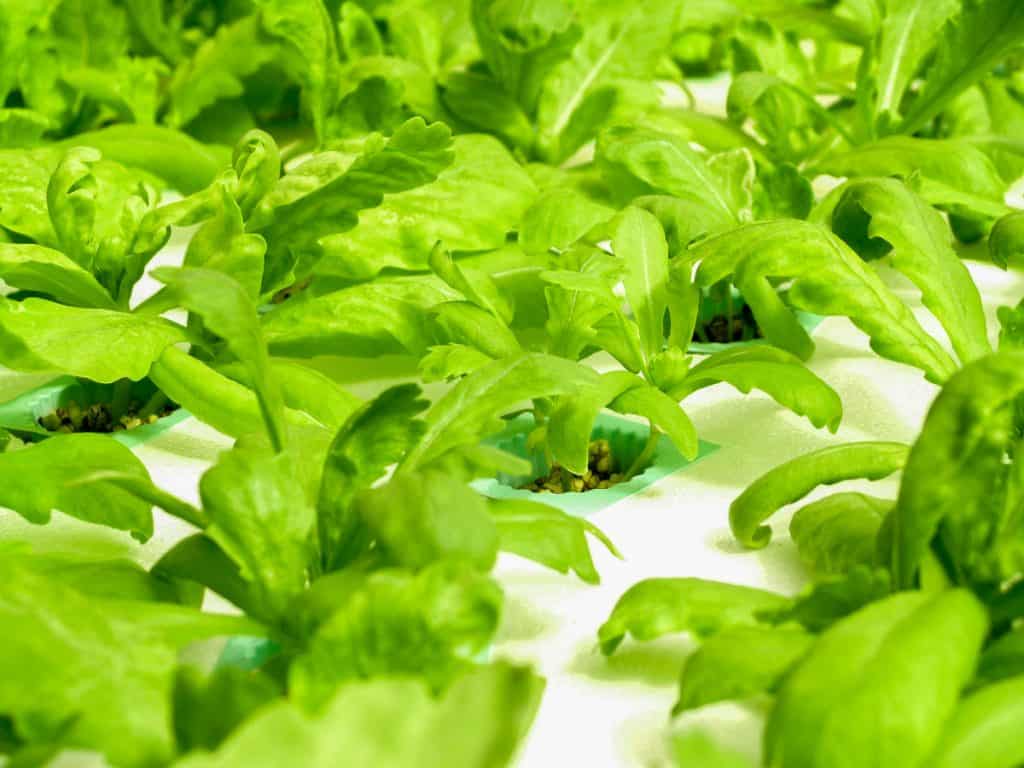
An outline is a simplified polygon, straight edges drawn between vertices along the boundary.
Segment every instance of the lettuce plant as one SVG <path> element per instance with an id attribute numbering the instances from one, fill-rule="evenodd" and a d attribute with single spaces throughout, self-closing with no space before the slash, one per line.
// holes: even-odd
<path id="1" fill-rule="evenodd" d="M 778 467 L 755 482 L 731 505 L 730 521 L 737 538 L 747 546 L 765 546 L 771 533 L 757 525 L 778 509 L 803 498 L 816 487 L 855 478 L 877 479 L 903 469 L 898 497 L 886 500 L 855 493 L 836 493 L 801 507 L 791 520 L 790 531 L 800 556 L 817 577 L 807 590 L 793 598 L 741 586 L 695 579 L 651 579 L 633 586 L 622 597 L 598 634 L 605 653 L 613 653 L 627 635 L 644 642 L 668 633 L 691 632 L 703 642 L 682 668 L 676 714 L 717 702 L 766 695 L 772 697 L 762 741 L 767 763 L 819 767 L 847 765 L 850 753 L 882 765 L 947 765 L 969 753 L 983 765 L 1012 766 L 1021 759 L 1014 738 L 995 742 L 988 739 L 1020 725 L 1020 710 L 1013 696 L 1022 679 L 1019 620 L 1024 605 L 1019 596 L 1020 546 L 1019 444 L 1022 359 L 1018 350 L 1010 349 L 975 360 L 949 380 L 931 408 L 919 438 L 913 445 L 858 443 L 818 451 Z M 889 706 L 884 725 L 866 713 Z"/>
<path id="2" fill-rule="evenodd" d="M 119 443 L 88 435 L 66 435 L 0 455 L 0 474 L 45 477 L 64 472 L 46 496 L 25 492 L 24 483 L 5 483 L 0 503 L 40 524 L 56 509 L 92 523 L 125 529 L 143 541 L 153 533 L 153 505 L 196 530 L 169 549 L 149 571 L 104 561 L 92 563 L 83 579 L 66 563 L 42 564 L 32 554 L 0 552 L 14 595 L 47 588 L 53 602 L 7 601 L 2 620 L 20 639 L 0 661 L 8 673 L 0 697 L 17 759 L 73 747 L 97 751 L 120 765 L 209 765 L 233 765 L 256 750 L 256 734 L 299 725 L 317 755 L 357 746 L 373 759 L 384 746 L 349 723 L 356 702 L 382 714 L 402 695 L 428 733 L 449 733 L 471 702 L 490 699 L 512 719 L 486 718 L 486 727 L 458 748 L 466 765 L 506 764 L 535 711 L 541 683 L 527 671 L 477 662 L 498 629 L 503 593 L 490 575 L 499 551 L 509 551 L 595 584 L 598 579 L 587 541 L 588 534 L 615 550 L 595 526 L 534 502 L 486 500 L 465 482 L 496 467 L 517 469 L 518 458 L 481 446 L 481 437 L 502 426 L 498 414 L 525 398 L 565 395 L 597 376 L 571 361 L 535 354 L 496 361 L 469 375 L 431 406 L 415 385 L 399 385 L 356 409 L 336 430 L 288 420 L 284 395 L 243 286 L 222 273 L 196 266 L 157 272 L 178 305 L 187 307 L 208 333 L 224 340 L 253 383 L 262 428 L 246 434 L 201 477 L 199 507 L 156 488 L 139 460 Z M 246 677 L 218 670 L 209 678 L 180 667 L 174 649 L 222 633 L 264 636 L 278 649 L 264 668 Z M 45 667 L 39 649 L 87 626 L 90 631 L 67 651 L 67 664 Z M 133 654 L 117 663 L 91 666 L 102 636 L 130 645 Z M 231 602 L 244 616 L 220 617 L 193 608 L 205 589 Z M 25 673 L 59 695 L 17 700 L 10 695 Z M 400 747 L 413 763 L 423 743 L 410 736 Z M 128 688 L 119 684 L 125 670 L 145 669 Z M 258 707 L 263 707 L 250 726 L 227 735 Z M 48 578 L 69 579 L 59 587 L 43 587 Z M 236 703 L 213 715 L 225 696 Z M 196 718 L 193 707 L 212 714 Z"/>
<path id="3" fill-rule="evenodd" d="M 488 276 L 463 270 L 438 246 L 431 260 L 436 273 L 460 296 L 432 307 L 437 342 L 423 359 L 420 367 L 427 379 L 456 379 L 500 359 L 515 358 L 531 347 L 573 362 L 603 350 L 625 369 L 594 377 L 593 385 L 566 398 L 534 403 L 533 413 L 537 428 L 532 441 L 543 446 L 549 457 L 576 474 L 584 474 L 588 461 L 587 445 L 596 415 L 604 408 L 644 416 L 651 426 L 646 456 L 664 431 L 686 457 L 697 454 L 697 433 L 678 403 L 693 393 L 719 383 L 728 383 L 745 393 L 757 388 L 819 427 L 838 428 L 842 406 L 835 392 L 788 353 L 768 346 L 733 350 L 712 355 L 693 367 L 686 353 L 693 331 L 699 298 L 685 261 L 670 262 L 666 237 L 655 215 L 638 208 L 628 208 L 610 224 L 613 254 L 582 243 L 557 256 L 549 269 L 541 273 L 548 316 L 541 339 L 519 339 L 513 329 L 511 308 Z M 621 279 L 630 312 L 628 316 L 614 288 Z"/>
<path id="4" fill-rule="evenodd" d="M 1015 51 L 1024 37 L 1024 14 L 1011 0 L 950 0 L 946 2 L 901 1 L 883 4 L 841 3 L 831 13 L 819 8 L 784 9 L 770 2 L 765 9 L 736 9 L 735 18 L 761 16 L 762 21 L 734 23 L 729 40 L 733 75 L 726 107 L 735 145 L 753 146 L 760 160 L 769 165 L 794 164 L 812 176 L 897 176 L 912 180 L 922 197 L 954 214 L 957 232 L 971 240 L 972 223 L 984 235 L 993 220 L 1007 211 L 1003 196 L 1022 171 L 1019 149 L 1012 140 L 1021 115 L 1020 89 L 1015 78 L 1020 63 Z M 682 114 L 683 134 L 714 147 L 729 133 L 719 122 Z M 814 45 L 801 47 L 800 40 L 810 38 Z"/>

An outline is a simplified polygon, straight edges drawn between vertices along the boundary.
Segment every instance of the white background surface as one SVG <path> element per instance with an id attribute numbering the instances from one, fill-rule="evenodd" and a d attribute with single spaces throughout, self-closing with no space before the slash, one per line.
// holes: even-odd
<path id="1" fill-rule="evenodd" d="M 685 404 L 702 437 L 722 446 L 714 455 L 591 517 L 625 554 L 621 562 L 595 546 L 595 559 L 603 584 L 593 588 L 511 556 L 503 556 L 495 573 L 506 590 L 506 612 L 492 655 L 532 664 L 549 679 L 544 700 L 518 764 L 526 768 L 546 768 L 565 765 L 593 768 L 665 765 L 665 743 L 670 730 L 700 722 L 751 756 L 758 755 L 759 704 L 714 706 L 670 724 L 668 712 L 674 701 L 677 675 L 690 645 L 684 637 L 640 645 L 628 640 L 612 659 L 604 659 L 597 650 L 596 631 L 622 592 L 640 579 L 657 576 L 695 576 L 729 581 L 794 593 L 806 579 L 786 534 L 787 513 L 771 521 L 776 536 L 768 547 L 756 552 L 742 552 L 729 535 L 727 505 L 749 482 L 778 463 L 824 445 L 866 439 L 913 441 L 936 390 L 916 370 L 878 359 L 848 320 L 827 318 L 814 335 L 818 351 L 809 365 L 842 396 L 846 416 L 835 437 L 782 410 L 762 394 L 744 397 L 727 387 L 700 393 Z M 90 555 L 129 555 L 149 564 L 190 529 L 185 524 L 160 516 L 155 538 L 140 548 L 129 537 L 56 515 L 50 527 L 32 527 L 11 513 L 0 514 L 0 539 L 31 539 L 43 550 L 76 550 L 88 541 Z M 198 477 L 229 441 L 194 420 L 190 420 L 136 449 L 161 487 L 196 502 Z M 1024 294 L 1024 278 L 988 265 L 968 264 L 983 294 L 993 341 L 999 328 L 994 316 L 997 306 L 1017 303 Z M 0 399 L 7 399 L 52 377 L 0 372 Z M 927 329 L 942 337 L 941 330 L 922 308 L 912 287 L 898 275 L 888 274 L 884 278 L 912 305 Z M 179 233 L 157 263 L 179 262 L 187 233 Z M 394 381 L 353 381 L 352 390 L 363 397 Z M 894 480 L 873 484 L 871 493 L 895 496 Z M 721 105 L 721 87 L 697 91 L 714 106 Z"/>

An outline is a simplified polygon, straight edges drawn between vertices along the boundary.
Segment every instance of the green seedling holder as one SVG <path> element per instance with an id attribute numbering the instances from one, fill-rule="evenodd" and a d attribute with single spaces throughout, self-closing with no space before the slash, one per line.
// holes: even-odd
<path id="1" fill-rule="evenodd" d="M 542 502 L 579 517 L 586 517 L 645 490 L 663 478 L 692 465 L 717 450 L 718 445 L 700 440 L 698 456 L 689 462 L 666 436 L 660 438 L 651 464 L 642 472 L 631 479 L 608 488 L 576 493 L 539 493 L 525 490 L 520 487 L 549 472 L 549 468 L 541 452 L 527 450 L 527 436 L 533 428 L 533 419 L 528 415 L 522 415 L 510 421 L 504 431 L 489 441 L 494 446 L 530 461 L 533 467 L 531 475 L 517 476 L 500 475 L 494 478 L 475 481 L 472 486 L 491 499 L 522 499 Z M 593 440 L 608 439 L 613 454 L 620 463 L 627 464 L 639 455 L 647 439 L 649 431 L 648 426 L 614 414 L 603 413 L 598 416 L 592 435 Z"/>
<path id="2" fill-rule="evenodd" d="M 110 399 L 113 385 L 83 381 L 70 376 L 63 376 L 29 391 L 6 403 L 0 405 L 0 427 L 36 441 L 42 440 L 55 435 L 39 425 L 39 419 L 58 408 L 74 402 L 84 405 Z M 182 408 L 159 419 L 154 423 L 111 434 L 112 438 L 129 447 L 140 445 L 167 431 L 188 418 L 190 414 Z M 133 384 L 133 394 L 137 400 L 144 401 L 155 390 L 150 382 L 144 380 Z"/>
<path id="3" fill-rule="evenodd" d="M 255 670 L 259 668 L 280 651 L 279 645 L 274 641 L 264 637 L 256 636 L 237 636 L 228 639 L 218 659 L 216 666 L 221 667 L 234 667 L 247 671 Z"/>

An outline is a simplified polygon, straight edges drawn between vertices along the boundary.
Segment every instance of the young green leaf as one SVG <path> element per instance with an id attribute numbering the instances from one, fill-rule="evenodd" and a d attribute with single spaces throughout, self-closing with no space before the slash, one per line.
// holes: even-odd
<path id="1" fill-rule="evenodd" d="M 452 252 L 484 251 L 502 246 L 536 196 L 536 189 L 529 177 L 505 148 L 491 136 L 456 136 L 451 142 L 450 165 L 437 167 L 436 177 L 395 189 L 389 189 L 379 204 L 360 212 L 356 226 L 340 235 L 329 234 L 322 239 L 323 255 L 316 267 L 316 273 L 366 280 L 388 267 L 409 270 L 428 269 L 428 255 L 439 240 Z M 424 158 L 422 171 L 426 171 L 433 158 Z"/>
<path id="2" fill-rule="evenodd" d="M 259 19 L 254 16 L 246 16 L 230 23 L 221 25 L 213 35 L 202 41 L 189 58 L 178 65 L 168 85 L 169 97 L 167 120 L 173 126 L 186 126 L 209 108 L 222 101 L 239 97 L 245 92 L 244 78 L 251 76 L 274 59 L 280 50 L 276 42 L 263 35 Z"/>
<path id="3" fill-rule="evenodd" d="M 781 220 L 746 225 L 699 243 L 690 251 L 701 261 L 697 276 L 699 284 L 710 287 L 731 275 L 752 308 L 767 337 L 779 346 L 790 349 L 793 339 L 787 335 L 779 336 L 770 322 L 763 321 L 781 313 L 791 327 L 795 322 L 767 278 L 792 280 L 787 300 L 792 306 L 821 315 L 844 315 L 870 337 L 872 348 L 881 355 L 920 368 L 931 381 L 942 382 L 956 370 L 956 365 L 938 342 L 926 333 L 909 310 L 841 239 L 816 224 L 791 220 Z"/>
<path id="4" fill-rule="evenodd" d="M 1024 709 L 1021 704 L 1024 687 L 1024 678 L 1019 677 L 984 687 L 962 700 L 950 719 L 929 763 L 937 768 L 950 768 L 968 763 L 975 768 L 1012 768 L 1024 761 L 1024 748 L 1018 736 L 1024 723 Z"/>
<path id="5" fill-rule="evenodd" d="M 237 438 L 264 434 L 266 429 L 263 414 L 257 397 L 252 390 L 212 368 L 202 361 L 175 347 L 168 347 L 150 369 L 149 378 L 168 398 L 182 406 L 198 419 L 226 435 Z M 322 440 L 329 441 L 331 435 L 317 419 L 306 413 L 289 408 L 285 410 L 284 419 L 289 430 L 302 432 L 307 439 L 318 429 L 324 433 Z"/>
<path id="6" fill-rule="evenodd" d="M 904 592 L 873 604 L 837 623 L 822 635 L 782 686 L 765 731 L 766 761 L 798 768 L 829 768 L 850 765 L 851 754 L 880 768 L 928 765 L 927 758 L 941 736 L 946 719 L 953 713 L 961 690 L 969 680 L 988 626 L 983 606 L 967 591 L 953 590 L 934 595 Z"/>
<path id="7" fill-rule="evenodd" d="M 187 340 L 184 330 L 166 320 L 104 309 L 69 307 L 35 297 L 18 302 L 5 299 L 0 302 L 0 361 L 9 368 L 28 371 L 57 371 L 103 383 L 111 383 L 124 378 L 139 380 L 147 375 L 151 367 L 167 348 Z"/>
<path id="8" fill-rule="evenodd" d="M 431 270 L 450 287 L 460 293 L 471 303 L 477 307 L 488 312 L 506 325 L 512 321 L 513 308 L 488 275 L 481 272 L 469 271 L 462 268 L 452 259 L 451 255 L 439 242 L 432 250 L 428 259 Z"/>
<path id="9" fill-rule="evenodd" d="M 407 455 L 399 467 L 401 472 L 429 466 L 449 454 L 476 443 L 480 438 L 502 429 L 501 414 L 526 399 L 576 394 L 597 383 L 599 375 L 591 369 L 571 361 L 540 354 L 525 354 L 517 357 L 495 361 L 477 370 L 462 380 L 430 408 L 425 417 L 426 433 Z"/>
<path id="10" fill-rule="evenodd" d="M 664 233 L 657 219 L 651 213 L 631 206 L 619 216 L 613 227 L 613 248 L 616 254 L 625 264 L 623 280 L 627 299 L 639 327 L 642 349 L 645 358 L 648 362 L 664 346 L 664 330 L 668 299 L 667 294 L 669 274 L 668 249 Z"/>
<path id="11" fill-rule="evenodd" d="M 842 403 L 837 393 L 826 383 L 806 368 L 798 358 L 783 350 L 763 346 L 742 348 L 715 353 L 691 368 L 683 379 L 668 392 L 673 399 L 682 400 L 698 390 L 723 382 L 729 383 L 745 394 L 755 389 L 763 390 L 780 404 L 798 414 L 806 416 L 816 428 L 827 426 L 832 433 L 837 430 L 842 417 Z"/>
<path id="12" fill-rule="evenodd" d="M 998 210 L 1003 210 L 1003 199 L 1007 186 L 993 163 L 985 153 L 970 143 L 959 139 L 929 139 L 901 136 L 892 136 L 842 152 L 829 154 L 821 163 L 819 170 L 837 176 L 862 177 L 878 177 L 897 176 L 908 180 L 915 174 L 919 174 L 923 182 L 918 189 L 929 202 L 943 203 L 950 192 L 971 195 L 980 199 L 984 211 L 995 202 Z M 930 199 L 929 188 L 934 190 L 935 199 Z"/>
<path id="13" fill-rule="evenodd" d="M 949 228 L 939 212 L 927 205 L 904 185 L 892 179 L 865 179 L 848 183 L 832 215 L 832 227 L 843 237 L 843 222 L 862 210 L 868 216 L 867 237 L 886 241 L 890 247 L 889 256 L 894 267 L 908 277 L 921 291 L 923 303 L 943 325 L 962 365 L 991 351 L 980 294 L 969 273 L 952 247 Z"/>
<path id="14" fill-rule="evenodd" d="M 893 519 L 891 566 L 898 587 L 911 586 L 923 555 L 938 532 L 959 577 L 966 580 L 1001 581 L 1017 571 L 1021 562 L 1021 545 L 1018 530 L 1020 512 L 1006 489 L 1012 467 L 1006 461 L 1007 451 L 1015 440 L 1016 401 L 1024 391 L 1024 355 L 1012 350 L 989 356 L 966 367 L 948 382 L 931 407 L 921 433 L 910 452 Z"/>
<path id="15" fill-rule="evenodd" d="M 299 357 L 311 357 L 321 354 L 340 354 L 370 357 L 389 354 L 421 354 L 433 343 L 426 310 L 442 302 L 456 298 L 457 294 L 432 275 L 381 279 L 357 285 L 306 300 L 288 302 L 263 317 L 263 330 L 272 354 Z"/>
<path id="16" fill-rule="evenodd" d="M 496 560 L 498 547 L 498 533 L 494 522 L 488 513 L 485 499 L 456 477 L 436 471 L 404 472 L 397 474 L 381 487 L 363 491 L 354 499 L 354 511 L 366 526 L 383 556 L 395 565 L 418 570 L 442 559 L 460 559 L 484 571 L 490 570 Z"/>
<path id="17" fill-rule="evenodd" d="M 837 621 L 871 604 L 887 597 L 893 593 L 890 576 L 887 570 L 859 565 L 840 576 L 826 576 L 808 586 L 783 610 L 763 615 L 764 620 L 776 625 L 796 622 L 812 632 L 821 632 L 833 625 Z"/>
<path id="18" fill-rule="evenodd" d="M 528 252 L 544 253 L 553 248 L 564 251 L 598 227 L 611 219 L 615 212 L 613 208 L 571 187 L 556 187 L 541 195 L 523 215 L 519 228 L 519 244 Z"/>
<path id="19" fill-rule="evenodd" d="M 686 236 L 679 239 L 687 243 L 700 235 L 720 232 L 735 226 L 739 219 L 736 193 L 723 184 L 708 165 L 707 160 L 679 137 L 646 129 L 617 127 L 606 131 L 600 136 L 597 151 L 597 162 L 618 196 L 627 200 L 646 195 L 656 194 L 669 195 L 675 198 L 675 205 L 684 211 L 676 219 L 688 219 Z"/>
<path id="20" fill-rule="evenodd" d="M 976 681 L 984 685 L 995 682 L 1024 676 L 1024 630 L 1018 628 L 1008 632 L 989 644 L 984 651 L 980 659 L 976 676 Z"/>
<path id="21" fill-rule="evenodd" d="M 803 562 L 813 571 L 820 574 L 844 574 L 858 566 L 872 566 L 878 563 L 878 535 L 884 518 L 894 508 L 894 501 L 851 492 L 833 494 L 799 508 L 791 519 L 789 531 Z"/>
<path id="22" fill-rule="evenodd" d="M 674 764 L 678 768 L 694 768 L 698 765 L 702 768 L 752 768 L 753 763 L 741 754 L 720 747 L 705 734 L 699 731 L 688 731 L 674 736 L 672 748 Z"/>
<path id="23" fill-rule="evenodd" d="M 237 448 L 221 455 L 216 465 L 204 474 L 199 485 L 204 510 L 211 521 L 206 533 L 239 566 L 242 576 L 251 583 L 267 612 L 280 620 L 287 620 L 289 602 L 304 590 L 312 554 L 312 537 L 316 521 L 314 510 L 307 497 L 296 457 L 288 453 L 267 454 L 250 449 Z"/>
<path id="24" fill-rule="evenodd" d="M 416 417 L 428 406 L 415 385 L 403 385 L 387 390 L 352 414 L 334 437 L 325 460 L 317 506 L 319 541 L 321 557 L 325 570 L 332 570 L 346 564 L 367 545 L 366 536 L 361 534 L 361 520 L 351 506 L 355 495 L 360 491 L 371 486 L 382 477 L 388 466 L 399 461 L 422 434 L 425 425 Z"/>
<path id="25" fill-rule="evenodd" d="M 1014 212 L 1002 217 L 993 227 L 989 236 L 989 252 L 994 263 L 1003 267 L 1012 266 L 1019 269 L 1024 265 L 1024 212 Z"/>
<path id="26" fill-rule="evenodd" d="M 1014 0 L 966 0 L 959 14 L 944 28 L 943 38 L 937 47 L 934 61 L 925 73 L 924 84 L 899 126 L 901 133 L 913 134 L 922 128 L 961 92 L 988 73 L 1024 36 L 1024 9 Z"/>
<path id="27" fill-rule="evenodd" d="M 516 499 L 488 500 L 488 507 L 497 527 L 500 549 L 539 563 L 562 574 L 573 572 L 585 583 L 598 584 L 601 578 L 594 566 L 587 538 L 589 533 L 614 555 L 620 556 L 611 541 L 595 526 L 587 521 L 570 515 L 554 507 L 539 503 Z"/>
<path id="28" fill-rule="evenodd" d="M 202 268 L 222 272 L 229 275 L 241 285 L 253 302 L 259 299 L 266 246 L 262 236 L 245 234 L 242 210 L 226 184 L 220 188 L 219 206 L 214 218 L 204 224 L 192 237 L 187 248 L 183 265 L 190 268 Z"/>
<path id="29" fill-rule="evenodd" d="M 339 686 L 355 679 L 402 675 L 423 677 L 433 689 L 440 689 L 468 665 L 475 654 L 485 649 L 497 629 L 502 607 L 502 591 L 490 577 L 460 563 L 442 561 L 417 573 L 384 570 L 373 573 L 345 599 L 336 612 L 318 628 L 305 653 L 298 657 L 289 672 L 289 691 L 307 710 L 318 710 L 328 703 Z"/>
<path id="30" fill-rule="evenodd" d="M 235 730 L 262 708 L 271 704 L 281 693 L 279 686 L 267 675 L 230 666 L 219 666 L 207 675 L 195 667 L 180 667 L 175 678 L 173 694 L 173 724 L 176 743 L 183 752 L 216 749 Z"/>
<path id="31" fill-rule="evenodd" d="M 358 212 L 380 205 L 386 194 L 393 194 L 431 183 L 452 162 L 451 135 L 447 127 L 439 123 L 428 125 L 420 118 L 414 118 L 399 127 L 386 142 L 378 137 L 367 141 L 366 150 L 351 164 L 329 153 L 311 158 L 283 177 L 261 202 L 247 223 L 247 231 L 264 236 L 268 247 L 263 289 L 267 292 L 284 287 L 290 279 L 306 276 L 293 271 L 308 272 L 321 256 L 319 241 L 326 237 L 351 230 L 358 222 Z"/>
<path id="32" fill-rule="evenodd" d="M 61 252 L 37 245 L 27 244 L 6 244 L 0 244 L 0 278 L 9 285 L 24 290 L 41 293 L 61 303 L 81 307 L 91 307 L 112 310 L 118 308 L 107 290 L 96 281 L 92 274 Z"/>
<path id="33" fill-rule="evenodd" d="M 127 531 L 140 541 L 146 541 L 153 533 L 153 519 L 150 504 L 119 488 L 105 483 L 82 483 L 76 482 L 97 472 L 116 471 L 149 483 L 149 475 L 141 461 L 126 447 L 104 435 L 82 435 L 56 436 L 39 444 L 11 452 L 0 453 L 0 506 L 13 510 L 31 522 L 39 524 L 46 523 L 55 509 L 84 521 Z"/>
<path id="34" fill-rule="evenodd" d="M 700 637 L 708 637 L 731 626 L 756 624 L 758 614 L 783 607 L 787 602 L 784 596 L 750 587 L 695 578 L 653 578 L 636 583 L 620 597 L 608 620 L 599 628 L 598 636 L 603 654 L 611 655 L 629 633 L 637 641 L 646 642 L 671 633 L 691 632 Z"/>
<path id="35" fill-rule="evenodd" d="M 178 268 L 162 267 L 152 272 L 155 278 L 165 283 L 166 289 L 174 304 L 183 306 L 200 317 L 207 329 L 223 340 L 231 352 L 247 370 L 253 385 L 272 445 L 279 452 L 285 445 L 284 405 L 279 384 L 272 376 L 268 351 L 261 330 L 256 305 L 253 298 L 239 282 L 229 275 L 209 268 L 191 267 Z"/>
<path id="36" fill-rule="evenodd" d="M 803 629 L 787 627 L 732 626 L 724 629 L 709 638 L 687 659 L 681 675 L 678 699 L 672 711 L 674 716 L 717 702 L 745 699 L 757 694 L 773 692 L 796 662 L 802 658 L 812 645 L 814 637 Z"/>
<path id="37" fill-rule="evenodd" d="M 604 125 L 609 114 L 590 111 L 595 97 L 624 81 L 648 79 L 653 74 L 661 58 L 668 48 L 677 10 L 672 2 L 657 0 L 640 6 L 627 7 L 596 4 L 589 9 L 593 16 L 583 30 L 582 38 L 573 50 L 572 57 L 560 62 L 544 84 L 537 107 L 538 142 L 544 156 L 555 164 L 569 157 Z"/>
<path id="38" fill-rule="evenodd" d="M 902 443 L 862 442 L 829 447 L 804 455 L 778 466 L 756 480 L 731 503 L 729 512 L 730 526 L 734 535 L 745 547 L 758 548 L 766 546 L 771 540 L 771 529 L 762 523 L 783 507 L 800 500 L 820 485 L 830 485 L 852 479 L 880 480 L 902 469 L 907 459 L 908 447 Z"/>
<path id="39" fill-rule="evenodd" d="M 170 697 L 178 648 L 201 638 L 252 630 L 252 623 L 237 617 L 215 616 L 173 605 L 88 598 L 76 590 L 33 571 L 27 558 L 0 558 L 0 571 L 6 595 L 0 608 L 0 626 L 6 637 L 4 654 L 0 654 L 0 710 L 13 720 L 19 735 L 30 744 L 54 744 L 95 750 L 105 755 L 112 763 L 130 768 L 141 768 L 170 761 L 174 749 L 170 723 Z M 169 623 L 177 623 L 178 631 L 165 631 Z"/>
<path id="40" fill-rule="evenodd" d="M 887 6 L 882 22 L 873 76 L 877 93 L 874 110 L 884 126 L 893 125 L 901 114 L 903 97 L 918 72 L 922 62 L 939 40 L 945 24 L 960 9 L 961 3 L 954 0 L 895 0 Z"/>
<path id="41" fill-rule="evenodd" d="M 297 79 L 302 83 L 312 116 L 314 128 L 322 142 L 324 137 L 327 115 L 338 99 L 340 73 L 335 26 L 327 9 L 321 0 L 257 0 L 263 30 L 272 37 L 281 40 L 293 53 L 295 65 L 291 58 L 285 59 L 286 66 L 292 63 Z"/>

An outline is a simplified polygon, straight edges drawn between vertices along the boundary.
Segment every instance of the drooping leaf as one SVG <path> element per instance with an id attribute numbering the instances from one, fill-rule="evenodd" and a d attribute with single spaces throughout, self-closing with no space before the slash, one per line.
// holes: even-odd
<path id="1" fill-rule="evenodd" d="M 563 574 L 574 572 L 584 583 L 597 584 L 601 579 L 592 560 L 587 535 L 594 537 L 614 555 L 619 555 L 609 539 L 595 526 L 585 520 L 569 515 L 554 507 L 523 499 L 489 500 L 488 505 L 497 527 L 500 549 L 534 561 Z"/>
<path id="2" fill-rule="evenodd" d="M 900 443 L 862 442 L 829 447 L 807 454 L 780 465 L 756 480 L 730 504 L 730 526 L 734 534 L 743 545 L 752 548 L 762 548 L 771 541 L 771 528 L 760 524 L 783 507 L 800 500 L 820 485 L 829 485 L 852 479 L 882 479 L 903 468 L 908 456 L 908 447 Z"/>
<path id="3" fill-rule="evenodd" d="M 362 212 L 355 227 L 341 235 L 329 235 L 322 240 L 323 256 L 316 266 L 317 273 L 361 279 L 369 278 L 388 267 L 410 270 L 425 270 L 430 251 L 439 240 L 450 251 L 482 251 L 502 246 L 536 195 L 533 183 L 508 152 L 494 139 L 487 136 L 470 135 L 456 137 L 451 144 L 453 159 L 434 179 L 408 189 L 388 189 L 380 204 Z"/>
<path id="4" fill-rule="evenodd" d="M 842 405 L 838 395 L 831 387 L 806 368 L 799 359 L 783 350 L 765 346 L 741 348 L 715 353 L 691 368 L 679 384 L 669 391 L 673 399 L 682 400 L 700 389 L 722 382 L 729 383 L 745 394 L 755 389 L 763 390 L 782 405 L 796 413 L 807 417 L 815 427 L 828 427 L 830 431 L 835 432 L 842 417 Z"/>
<path id="5" fill-rule="evenodd" d="M 10 369 L 32 371 L 58 371 L 104 383 L 111 383 L 123 378 L 138 380 L 146 376 L 151 366 L 167 348 L 187 338 L 183 329 L 165 320 L 103 309 L 69 307 L 41 299 L 31 298 L 18 302 L 5 299 L 0 305 L 0 361 Z"/>
<path id="6" fill-rule="evenodd" d="M 793 280 L 786 299 L 792 306 L 821 315 L 844 315 L 869 336 L 872 348 L 883 356 L 918 367 L 933 381 L 942 382 L 957 368 L 940 344 L 923 330 L 906 305 L 902 303 L 842 240 L 815 224 L 790 220 L 780 220 L 746 225 L 699 243 L 690 252 L 701 261 L 697 275 L 700 285 L 711 286 L 731 275 L 752 309 L 767 338 L 790 351 L 806 351 L 807 339 L 767 278 Z M 776 329 L 776 321 L 784 321 L 784 325 Z"/>
<path id="7" fill-rule="evenodd" d="M 603 654 L 611 655 L 628 634 L 643 643 L 671 633 L 691 632 L 699 637 L 708 637 L 723 629 L 738 625 L 757 624 L 757 614 L 782 607 L 787 601 L 783 596 L 750 587 L 695 578 L 656 578 L 642 581 L 632 586 L 618 601 L 609 618 L 599 629 L 598 636 Z"/>
<path id="8" fill-rule="evenodd" d="M 306 300 L 286 303 L 263 316 L 263 331 L 272 353 L 296 357 L 310 357 L 321 354 L 374 357 L 387 354 L 422 354 L 433 342 L 425 310 L 448 300 L 456 298 L 457 294 L 432 275 L 384 279 L 364 283 Z"/>
<path id="9" fill-rule="evenodd" d="M 891 248 L 889 255 L 893 266 L 908 277 L 921 291 L 923 303 L 943 325 L 961 362 L 966 363 L 991 351 L 979 291 L 952 246 L 949 229 L 939 212 L 927 205 L 904 185 L 892 179 L 873 179 L 850 182 L 832 215 L 833 226 L 842 237 L 841 224 L 857 208 L 869 216 L 867 236 L 886 241 Z"/>
<path id="10" fill-rule="evenodd" d="M 61 252 L 37 245 L 0 244 L 0 278 L 9 285 L 24 290 L 42 293 L 62 303 L 75 306 L 108 309 L 116 308 L 111 296 L 95 279 L 91 274 Z"/>
<path id="11" fill-rule="evenodd" d="M 83 435 L 58 436 L 24 449 L 0 454 L 0 505 L 16 512 L 31 522 L 45 524 L 55 509 L 85 521 L 131 532 L 135 538 L 145 542 L 153 533 L 153 520 L 150 505 L 119 488 L 100 483 L 80 483 L 76 482 L 97 472 L 118 471 L 148 481 L 149 477 L 144 465 L 128 448 L 104 435 Z"/>
<path id="12" fill-rule="evenodd" d="M 452 161 L 450 130 L 440 122 L 428 126 L 421 118 L 415 118 L 401 125 L 388 140 L 371 137 L 363 153 L 351 164 L 331 153 L 315 156 L 284 176 L 262 201 L 247 224 L 248 231 L 263 235 L 268 245 L 268 260 L 264 276 L 264 291 L 284 287 L 296 268 L 307 273 L 321 256 L 319 241 L 326 237 L 351 230 L 358 222 L 357 212 L 380 205 L 385 195 L 398 193 L 433 182 Z"/>

